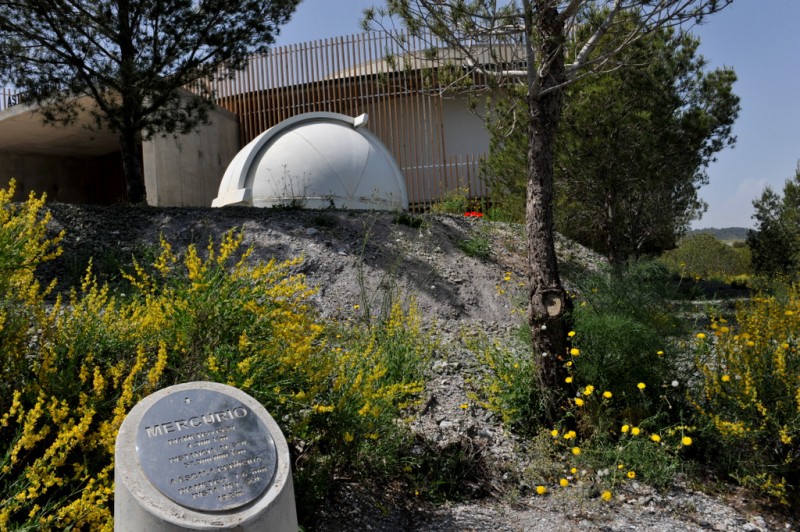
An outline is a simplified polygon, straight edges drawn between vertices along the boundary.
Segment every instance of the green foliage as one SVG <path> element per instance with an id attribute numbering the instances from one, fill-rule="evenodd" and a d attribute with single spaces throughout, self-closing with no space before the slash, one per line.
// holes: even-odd
<path id="1" fill-rule="evenodd" d="M 754 487 L 786 504 L 797 504 L 800 499 L 800 371 L 800 284 L 788 283 L 775 293 L 763 293 L 739 306 L 735 321 L 715 320 L 707 333 L 698 333 L 694 347 L 696 368 L 700 376 L 699 386 L 693 397 L 698 416 L 708 440 L 715 442 L 708 451 L 722 469 L 747 486 Z"/>
<path id="2" fill-rule="evenodd" d="M 665 407 L 664 398 L 668 397 L 673 406 L 680 405 L 680 392 L 671 385 L 676 380 L 681 388 L 687 384 L 687 377 L 682 369 L 675 339 L 684 330 L 681 322 L 677 319 L 668 300 L 673 297 L 666 272 L 653 263 L 637 263 L 623 273 L 606 272 L 590 275 L 578 282 L 579 295 L 574 310 L 574 326 L 573 349 L 578 349 L 579 355 L 570 357 L 570 370 L 578 391 L 591 384 L 599 393 L 610 391 L 613 395 L 613 405 L 604 406 L 602 412 L 603 426 L 596 426 L 601 417 L 590 409 L 586 409 L 595 431 L 604 432 L 608 424 L 636 423 L 653 415 Z"/>
<path id="3" fill-rule="evenodd" d="M 467 347 L 473 351 L 484 369 L 484 373 L 471 382 L 472 390 L 469 394 L 470 398 L 497 415 L 505 425 L 519 434 L 532 435 L 537 433 L 540 428 L 535 421 L 541 418 L 543 410 L 543 391 L 539 389 L 536 377 L 536 368 L 529 337 L 527 342 L 511 339 L 504 341 L 491 341 L 483 334 L 467 341 Z M 530 336 L 526 330 L 523 334 Z"/>
<path id="4" fill-rule="evenodd" d="M 404 225 L 408 227 L 414 228 L 418 228 L 422 227 L 424 223 L 424 219 L 422 217 L 403 211 L 396 215 L 392 222 L 398 225 Z"/>
<path id="5" fill-rule="evenodd" d="M 124 168 L 132 202 L 144 201 L 144 184 L 141 174 L 140 136 L 147 138 L 159 133 L 187 133 L 206 120 L 212 97 L 207 81 L 245 67 L 249 53 L 265 51 L 274 40 L 276 27 L 288 21 L 299 0 L 205 2 L 199 10 L 197 3 L 179 0 L 162 2 L 127 2 L 121 5 L 111 0 L 82 1 L 67 3 L 54 0 L 28 0 L 0 6 L 0 38 L 5 44 L 0 54 L 0 79 L 24 94 L 26 101 L 41 104 L 39 111 L 47 121 L 72 124 L 84 109 L 91 118 L 90 126 L 119 132 Z M 182 89 L 191 85 L 199 94 L 189 98 Z M 86 96 L 98 105 L 88 105 L 76 99 L 76 95 Z"/>
<path id="6" fill-rule="evenodd" d="M 704 59 L 697 53 L 699 42 L 687 33 L 662 30 L 650 33 L 625 49 L 617 60 L 626 65 L 611 72 L 578 81 L 567 89 L 566 102 L 555 145 L 554 188 L 556 229 L 576 241 L 608 256 L 613 263 L 671 248 L 675 240 L 706 207 L 697 196 L 697 188 L 708 180 L 704 171 L 715 153 L 734 142 L 730 129 L 738 113 L 738 98 L 731 92 L 735 76 L 729 68 L 706 72 Z M 492 201 L 523 220 L 526 199 L 528 131 L 522 126 L 527 109 L 522 88 L 492 102 L 489 115 L 490 155 L 482 171 L 492 186 Z M 579 31 L 579 41 L 596 28 L 602 14 L 594 14 Z M 614 31 L 626 32 L 639 21 L 627 14 Z M 596 54 L 608 52 L 600 45 Z"/>
<path id="7" fill-rule="evenodd" d="M 614 490 L 616 486 L 633 479 L 638 479 L 657 489 L 665 489 L 671 487 L 677 474 L 688 469 L 686 462 L 682 458 L 683 451 L 686 446 L 681 443 L 685 428 L 681 425 L 664 428 L 664 421 L 657 416 L 634 426 L 626 425 L 614 428 L 618 438 L 611 444 L 607 441 L 592 441 L 585 452 L 580 455 L 584 457 L 584 463 L 597 472 L 596 481 L 599 487 Z"/>
<path id="8" fill-rule="evenodd" d="M 782 198 L 768 186 L 759 199 L 754 200 L 756 228 L 749 233 L 747 241 L 752 251 L 752 264 L 756 273 L 773 274 L 795 274 L 800 272 L 800 168 L 792 180 L 787 180 L 784 186 Z"/>
<path id="9" fill-rule="evenodd" d="M 468 189 L 464 188 L 459 188 L 452 190 L 447 190 L 441 200 L 431 205 L 430 212 L 441 214 L 449 214 L 462 215 L 470 210 L 471 201 L 468 195 Z"/>
<path id="10" fill-rule="evenodd" d="M 485 231 L 480 228 L 472 230 L 470 235 L 466 238 L 459 240 L 457 243 L 458 248 L 462 250 L 468 256 L 485 260 L 490 259 L 491 250 L 490 241 L 488 236 Z"/>
<path id="11" fill-rule="evenodd" d="M 663 254 L 660 259 L 670 270 L 684 277 L 698 277 L 706 279 L 716 278 L 724 280 L 750 273 L 750 252 L 749 247 L 736 247 L 725 244 L 710 234 L 696 233 L 683 238 L 679 243 L 678 247 Z"/>

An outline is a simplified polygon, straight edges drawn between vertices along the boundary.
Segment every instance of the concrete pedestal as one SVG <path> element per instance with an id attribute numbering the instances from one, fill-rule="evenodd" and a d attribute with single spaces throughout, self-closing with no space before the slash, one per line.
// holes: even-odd
<path id="1" fill-rule="evenodd" d="M 115 494 L 114 519 L 116 532 L 203 530 L 221 530 L 294 532 L 298 530 L 288 447 L 278 426 L 262 405 L 238 389 L 217 383 L 197 382 L 169 387 L 150 395 L 134 407 L 123 422 L 117 437 L 115 452 Z M 269 453 L 264 453 L 262 447 L 254 447 L 253 430 L 263 434 L 256 434 L 269 444 Z M 226 404 L 211 409 L 203 402 L 210 397 Z"/>

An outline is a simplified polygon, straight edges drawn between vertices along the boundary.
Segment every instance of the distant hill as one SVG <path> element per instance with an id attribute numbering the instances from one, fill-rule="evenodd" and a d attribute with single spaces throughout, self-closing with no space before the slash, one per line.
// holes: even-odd
<path id="1" fill-rule="evenodd" d="M 688 234 L 708 233 L 723 241 L 742 241 L 746 240 L 749 228 L 739 227 L 715 228 L 706 228 L 690 230 Z"/>

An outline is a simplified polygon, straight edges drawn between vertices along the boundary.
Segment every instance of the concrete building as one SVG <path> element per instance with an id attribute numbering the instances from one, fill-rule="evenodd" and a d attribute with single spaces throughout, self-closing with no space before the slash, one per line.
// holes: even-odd
<path id="1" fill-rule="evenodd" d="M 305 113 L 335 113 L 352 117 L 368 114 L 368 128 L 393 155 L 405 179 L 410 207 L 423 208 L 452 191 L 472 197 L 484 197 L 488 190 L 479 175 L 479 161 L 489 148 L 489 136 L 479 115 L 470 110 L 466 94 L 445 94 L 436 87 L 438 68 L 458 69 L 458 61 L 441 52 L 438 60 L 403 59 L 399 65 L 386 60 L 387 53 L 401 54 L 395 41 L 383 34 L 373 33 L 275 48 L 265 55 L 253 56 L 245 70 L 216 82 L 217 108 L 211 112 L 210 123 L 187 135 L 158 137 L 141 145 L 148 204 L 162 206 L 211 206 L 227 166 L 239 150 L 259 135 L 287 119 Z M 0 187 L 15 177 L 20 198 L 30 191 L 45 192 L 52 201 L 112 204 L 121 201 L 125 190 L 117 138 L 113 132 L 88 130 L 89 115 L 81 117 L 70 127 L 44 125 L 32 108 L 19 103 L 0 110 Z M 0 102 L 0 106 L 17 103 L 7 91 Z"/>
<path id="2" fill-rule="evenodd" d="M 0 186 L 6 186 L 12 178 L 17 181 L 17 197 L 25 197 L 31 191 L 46 193 L 49 200 L 74 203 L 113 204 L 123 201 L 125 188 L 118 138 L 115 132 L 89 129 L 90 117 L 86 111 L 70 126 L 46 125 L 31 106 L 19 104 L 0 110 Z M 238 121 L 236 116 L 221 107 L 211 112 L 210 124 L 201 126 L 193 133 L 179 136 L 159 136 L 141 145 L 148 204 L 164 206 L 188 206 L 209 205 L 216 195 L 220 180 L 228 164 L 239 149 Z M 91 105 L 91 101 L 87 98 L 81 105 Z"/>

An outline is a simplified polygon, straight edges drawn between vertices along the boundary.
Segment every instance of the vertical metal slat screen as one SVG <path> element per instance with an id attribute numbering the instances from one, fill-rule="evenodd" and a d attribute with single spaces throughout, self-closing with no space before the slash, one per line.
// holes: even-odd
<path id="1" fill-rule="evenodd" d="M 273 48 L 266 54 L 253 54 L 246 68 L 230 78 L 221 76 L 211 84 L 218 104 L 239 116 L 240 142 L 243 147 L 259 134 L 283 120 L 299 113 L 325 111 L 354 116 L 365 112 L 369 114 L 369 127 L 393 154 L 405 176 L 410 202 L 414 208 L 423 209 L 453 189 L 467 190 L 470 197 L 483 197 L 487 193 L 478 176 L 480 154 L 448 156 L 445 146 L 441 94 L 427 87 L 422 76 L 436 72 L 437 60 L 412 58 L 397 43 L 397 39 L 382 33 L 365 33 Z M 404 36 L 411 49 L 422 49 L 423 43 L 414 37 Z M 396 58 L 391 64 L 387 57 Z"/>

